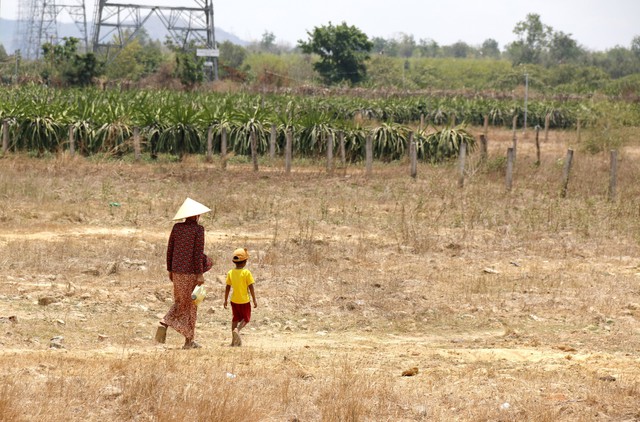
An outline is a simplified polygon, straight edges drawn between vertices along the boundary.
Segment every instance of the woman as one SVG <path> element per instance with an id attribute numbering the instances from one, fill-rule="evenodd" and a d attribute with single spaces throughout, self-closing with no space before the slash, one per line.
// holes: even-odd
<path id="1" fill-rule="evenodd" d="M 186 219 L 174 225 L 168 241 L 167 258 L 167 269 L 169 273 L 169 278 L 174 284 L 174 303 L 159 325 L 156 332 L 156 341 L 164 344 L 166 337 L 166 331 L 169 326 L 173 328 L 185 337 L 184 349 L 200 348 L 199 344 L 194 341 L 195 327 L 197 316 L 197 307 L 191 299 L 191 294 L 195 286 L 205 283 L 203 273 L 209 270 L 212 266 L 212 262 L 204 253 L 204 246 L 205 232 L 204 227 L 198 224 L 199 215 L 212 211 L 207 207 L 187 197 L 173 219 L 174 220 Z"/>

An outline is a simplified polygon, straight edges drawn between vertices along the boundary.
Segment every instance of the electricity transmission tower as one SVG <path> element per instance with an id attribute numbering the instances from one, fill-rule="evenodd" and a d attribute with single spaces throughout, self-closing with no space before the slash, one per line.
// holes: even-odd
<path id="1" fill-rule="evenodd" d="M 143 26 L 154 15 L 161 21 L 175 45 L 186 47 L 193 41 L 199 48 L 198 55 L 207 58 L 207 64 L 212 67 L 216 81 L 218 77 L 218 52 L 215 40 L 213 0 L 201 0 L 181 1 L 180 4 L 191 3 L 191 6 L 165 6 L 117 3 L 107 0 L 95 0 L 92 46 L 93 52 L 106 54 L 107 60 L 112 60 L 122 48 L 132 41 Z M 85 0 L 20 0 L 18 12 L 18 26 L 14 45 L 21 51 L 22 58 L 39 59 L 42 44 L 49 42 L 58 43 L 58 17 L 65 11 L 76 25 L 81 35 L 81 45 L 89 52 L 89 39 L 87 27 Z"/>
<path id="2" fill-rule="evenodd" d="M 58 43 L 58 18 L 64 11 L 68 14 L 79 30 L 82 44 L 86 52 L 88 48 L 88 36 L 85 4 L 84 0 L 28 0 L 19 2 L 18 17 L 18 24 L 15 43 L 21 51 L 22 56 L 30 59 L 39 58 L 42 44 L 49 42 Z"/>
<path id="3" fill-rule="evenodd" d="M 134 39 L 139 31 L 154 14 L 163 24 L 173 42 L 179 46 L 185 47 L 192 41 L 204 48 L 197 53 L 213 61 L 208 63 L 213 67 L 215 79 L 218 79 L 217 58 L 217 51 L 215 42 L 213 4 L 213 0 L 191 0 L 191 7 L 183 6 L 170 7 L 151 5 L 118 3 L 107 0 L 96 0 L 95 8 L 93 40 L 93 52 L 106 55 L 108 61 L 113 59 L 126 45 Z"/>

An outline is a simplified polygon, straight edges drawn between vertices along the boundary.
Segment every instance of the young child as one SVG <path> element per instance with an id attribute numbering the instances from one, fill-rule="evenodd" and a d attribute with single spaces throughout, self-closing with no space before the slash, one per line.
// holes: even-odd
<path id="1" fill-rule="evenodd" d="M 227 273 L 224 303 L 224 308 L 227 308 L 229 294 L 232 288 L 231 305 L 233 315 L 232 322 L 232 341 L 231 346 L 241 346 L 241 342 L 240 331 L 250 322 L 251 314 L 251 306 L 250 301 L 253 300 L 254 309 L 258 306 L 254 289 L 254 280 L 251 273 L 245 266 L 249 256 L 248 252 L 246 248 L 241 248 L 234 251 L 232 260 L 235 264 L 235 268 L 231 270 Z"/>

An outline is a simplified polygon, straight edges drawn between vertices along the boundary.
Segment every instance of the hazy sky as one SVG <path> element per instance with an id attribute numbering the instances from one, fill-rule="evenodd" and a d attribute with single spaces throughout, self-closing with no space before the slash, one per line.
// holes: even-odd
<path id="1" fill-rule="evenodd" d="M 293 0 L 226 0 L 214 2 L 215 26 L 248 41 L 260 40 L 266 30 L 276 35 L 276 42 L 294 44 L 300 39 L 308 39 L 307 31 L 330 22 L 334 24 L 346 23 L 357 27 L 371 37 L 391 38 L 400 33 L 413 35 L 416 41 L 423 39 L 432 39 L 442 45 L 449 45 L 461 40 L 475 46 L 489 38 L 495 39 L 501 48 L 516 39 L 513 30 L 517 22 L 524 20 L 529 12 L 539 14 L 543 23 L 572 36 L 579 44 L 591 50 L 606 50 L 617 45 L 629 47 L 634 36 L 640 35 L 640 0 L 442 0 L 438 1 L 426 0 L 329 0 L 315 1 Z M 204 2 L 196 0 L 150 1 L 141 0 L 115 1 L 113 3 L 171 6 L 197 6 Z M 19 0 L 0 0 L 0 18 L 16 19 Z M 94 0 L 85 0 L 89 22 L 93 19 Z M 82 0 L 63 0 L 57 4 L 82 4 Z M 71 20 L 66 16 L 61 16 L 60 20 Z"/>

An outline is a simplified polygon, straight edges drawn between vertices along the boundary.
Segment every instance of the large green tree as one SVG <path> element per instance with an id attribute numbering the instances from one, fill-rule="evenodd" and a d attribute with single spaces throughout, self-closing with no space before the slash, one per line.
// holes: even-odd
<path id="1" fill-rule="evenodd" d="M 166 58 L 163 54 L 161 42 L 152 40 L 149 36 L 145 28 L 140 28 L 133 36 L 130 30 L 125 31 L 122 36 L 122 40 L 130 40 L 126 44 L 118 53 L 112 61 L 106 65 L 105 73 L 108 78 L 113 79 L 127 79 L 137 81 L 158 71 L 162 63 Z M 119 42 L 120 38 L 115 40 Z"/>
<path id="2" fill-rule="evenodd" d="M 487 58 L 500 59 L 500 52 L 499 45 L 497 41 L 491 38 L 484 40 L 481 46 L 480 51 L 482 57 Z"/>
<path id="3" fill-rule="evenodd" d="M 593 57 L 594 64 L 607 72 L 614 79 L 619 78 L 636 73 L 640 73 L 640 59 L 636 56 L 632 50 L 619 46 L 617 46 L 602 53 L 596 53 Z"/>
<path id="4" fill-rule="evenodd" d="M 528 14 L 525 20 L 517 23 L 513 31 L 517 35 L 518 40 L 509 45 L 507 50 L 514 64 L 522 64 L 526 63 L 537 64 L 541 63 L 543 53 L 546 51 L 553 29 L 549 26 L 542 23 L 540 15 L 536 14 Z"/>
<path id="5" fill-rule="evenodd" d="M 103 70 L 103 64 L 99 62 L 93 53 L 77 54 L 79 39 L 72 37 L 63 37 L 63 43 L 58 44 L 46 43 L 42 45 L 43 56 L 46 62 L 46 66 L 41 75 L 45 81 L 51 82 L 53 80 L 58 79 L 64 84 L 74 86 L 86 86 L 91 84 L 94 78 L 102 74 Z"/>
<path id="6" fill-rule="evenodd" d="M 314 68 L 328 85 L 346 81 L 352 84 L 356 84 L 366 79 L 366 69 L 365 62 L 369 59 L 373 44 L 364 33 L 354 26 L 349 26 L 344 22 L 336 26 L 330 23 L 328 25 L 314 28 L 313 32 L 306 32 L 310 36 L 308 41 L 299 40 L 298 45 L 305 54 L 318 54 L 319 60 L 314 64 Z"/>
<path id="7" fill-rule="evenodd" d="M 218 45 L 220 54 L 219 58 L 221 67 L 220 74 L 220 78 L 228 78 L 240 81 L 246 79 L 247 66 L 245 66 L 245 61 L 248 55 L 248 51 L 244 47 L 235 44 L 227 40 Z"/>
<path id="8" fill-rule="evenodd" d="M 439 44 L 435 40 L 431 39 L 421 39 L 417 47 L 418 52 L 421 57 L 438 57 L 441 52 L 441 48 Z"/>
<path id="9" fill-rule="evenodd" d="M 580 48 L 575 40 L 571 36 L 571 34 L 566 34 L 561 31 L 554 32 L 550 39 L 549 46 L 549 64 L 556 64 L 575 63 L 580 57 L 584 55 L 584 50 Z"/>
<path id="10" fill-rule="evenodd" d="M 633 37 L 633 39 L 631 45 L 631 51 L 636 55 L 639 60 L 640 58 L 640 35 Z"/>
<path id="11" fill-rule="evenodd" d="M 221 64 L 230 67 L 234 69 L 239 70 L 243 64 L 247 56 L 247 51 L 244 47 L 235 44 L 227 40 L 219 44 L 220 60 Z"/>
<path id="12" fill-rule="evenodd" d="M 175 65 L 174 76 L 180 80 L 184 88 L 189 91 L 194 90 L 196 86 L 202 83 L 204 79 L 204 65 L 205 59 L 196 55 L 197 47 L 193 39 L 188 43 L 184 43 L 179 44 L 175 43 L 171 40 L 167 39 L 165 45 L 175 53 Z"/>
<path id="13" fill-rule="evenodd" d="M 268 52 L 272 52 L 274 51 L 276 46 L 275 43 L 276 38 L 274 34 L 272 32 L 266 31 L 265 31 L 262 36 L 261 40 L 259 44 L 261 50 L 264 51 Z"/>
<path id="14" fill-rule="evenodd" d="M 473 56 L 473 48 L 466 43 L 462 41 L 458 41 L 452 45 L 444 48 L 443 49 L 446 56 L 457 58 L 465 58 Z"/>
<path id="15" fill-rule="evenodd" d="M 389 55 L 394 56 L 406 58 L 412 57 L 417 45 L 413 36 L 414 35 L 408 35 L 403 33 L 399 33 L 392 39 L 388 43 L 388 47 Z"/>
<path id="16" fill-rule="evenodd" d="M 387 52 L 388 44 L 389 44 L 387 40 L 381 37 L 374 37 L 371 39 L 372 45 L 372 51 L 376 54 L 384 54 Z"/>

